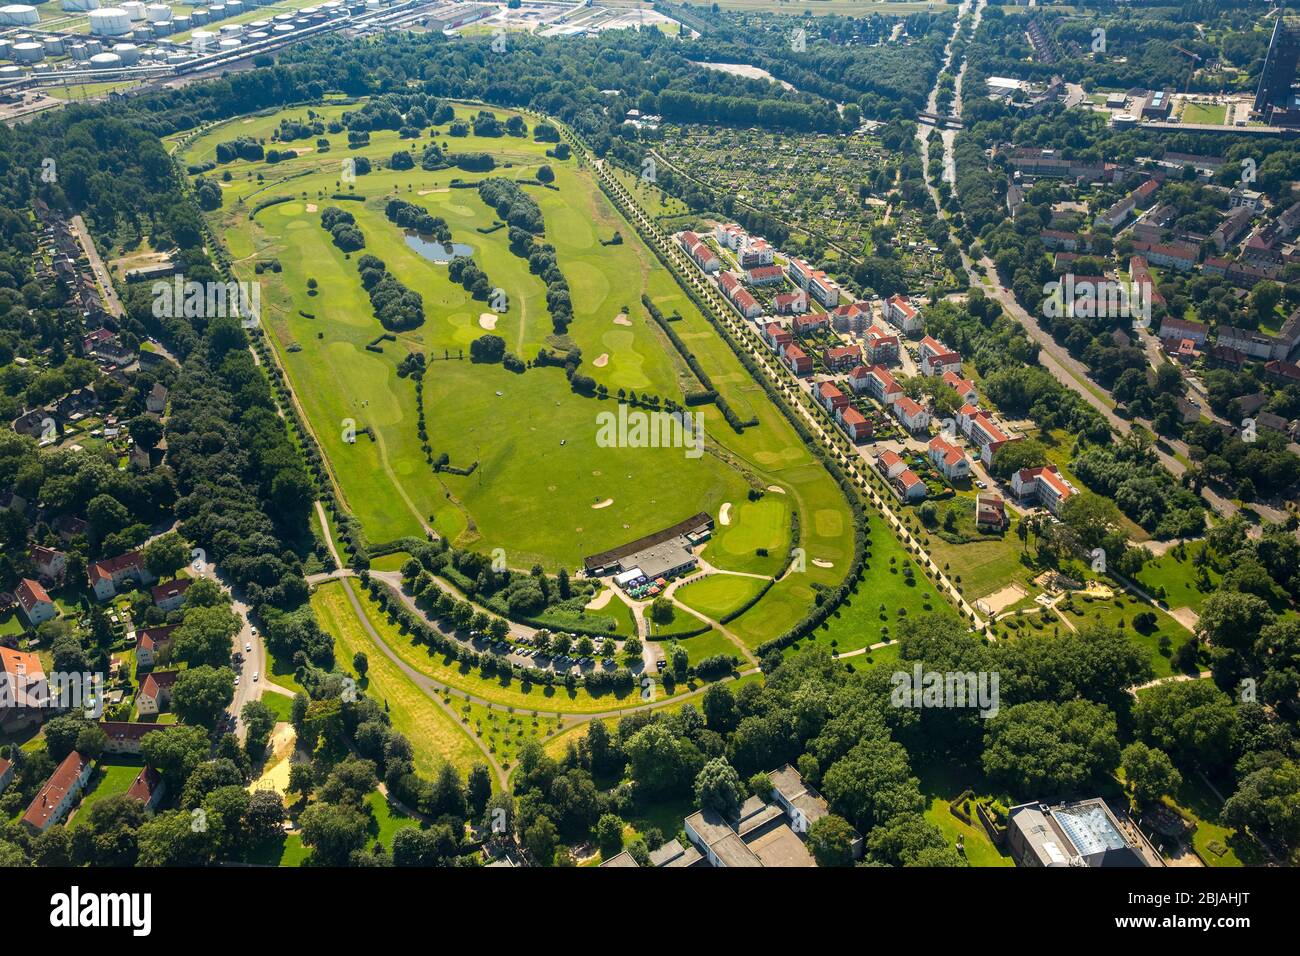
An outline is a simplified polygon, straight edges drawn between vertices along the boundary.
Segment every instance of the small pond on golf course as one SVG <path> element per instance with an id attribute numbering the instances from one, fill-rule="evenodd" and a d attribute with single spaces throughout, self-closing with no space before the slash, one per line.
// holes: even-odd
<path id="1" fill-rule="evenodd" d="M 404 234 L 406 244 L 424 258 L 439 264 L 448 264 L 453 258 L 470 257 L 474 251 L 472 246 L 462 243 L 451 243 L 449 248 L 432 237 L 419 234 L 413 231 L 405 230 Z"/>

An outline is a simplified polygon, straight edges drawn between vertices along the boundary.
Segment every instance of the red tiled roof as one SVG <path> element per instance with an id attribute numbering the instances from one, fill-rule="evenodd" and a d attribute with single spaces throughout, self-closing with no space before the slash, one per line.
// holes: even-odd
<path id="1" fill-rule="evenodd" d="M 144 629 L 137 633 L 137 647 L 146 647 L 152 650 L 163 644 L 169 643 L 171 639 L 171 632 L 175 630 L 176 625 L 166 625 Z"/>
<path id="2" fill-rule="evenodd" d="M 115 557 L 101 560 L 92 563 L 88 573 L 92 585 L 101 579 L 111 579 L 115 573 L 128 569 L 142 569 L 144 565 L 142 551 L 133 551 Z"/>
<path id="3" fill-rule="evenodd" d="M 141 682 L 140 693 L 145 696 L 156 698 L 160 691 L 171 689 L 179 675 L 179 671 L 163 671 L 161 672 L 152 672 Z"/>
<path id="4" fill-rule="evenodd" d="M 61 763 L 32 801 L 23 817 L 24 822 L 37 829 L 44 829 L 49 821 L 54 809 L 64 797 L 73 787 L 78 777 L 84 772 L 89 760 L 73 750 Z"/>
<path id="5" fill-rule="evenodd" d="M 49 604 L 53 603 L 42 585 L 35 580 L 24 578 L 15 592 L 17 601 L 29 615 L 37 604 L 45 603 Z"/>
<path id="6" fill-rule="evenodd" d="M 153 795 L 162 783 L 161 775 L 151 767 L 145 766 L 141 771 L 127 792 L 127 796 L 147 804 L 153 799 Z"/>
<path id="7" fill-rule="evenodd" d="M 141 722 L 116 722 L 104 721 L 99 725 L 111 741 L 123 741 L 127 740 L 138 741 L 150 732 L 165 729 L 166 725 Z"/>
<path id="8" fill-rule="evenodd" d="M 179 595 L 183 596 L 193 582 L 188 578 L 179 578 L 174 580 L 158 584 L 151 588 L 151 594 L 153 601 L 157 603 Z"/>

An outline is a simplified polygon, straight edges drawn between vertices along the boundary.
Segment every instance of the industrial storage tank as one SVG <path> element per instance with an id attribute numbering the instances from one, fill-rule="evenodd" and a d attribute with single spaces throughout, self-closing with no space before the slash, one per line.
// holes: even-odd
<path id="1" fill-rule="evenodd" d="M 216 34 L 206 30 L 194 30 L 191 34 L 191 45 L 196 51 L 209 52 L 215 49 L 216 39 Z"/>
<path id="2" fill-rule="evenodd" d="M 85 46 L 88 52 L 88 55 L 92 55 L 103 52 L 103 44 L 99 39 L 89 38 L 85 42 Z"/>
<path id="3" fill-rule="evenodd" d="M 192 27 L 192 20 L 190 16 L 186 15 L 178 15 L 173 18 L 172 23 L 175 32 L 188 32 Z"/>
<path id="4" fill-rule="evenodd" d="M 270 34 L 263 31 L 252 31 L 247 36 L 247 40 L 254 42 L 264 40 L 269 38 Z"/>
<path id="5" fill-rule="evenodd" d="M 33 42 L 14 43 L 11 51 L 11 55 L 15 62 L 26 64 L 40 62 L 44 57 L 44 49 L 42 44 Z"/>
<path id="6" fill-rule="evenodd" d="M 121 57 L 113 53 L 104 52 L 96 54 L 90 58 L 90 65 L 92 69 L 111 69 L 120 68 L 122 65 Z"/>
<path id="7" fill-rule="evenodd" d="M 61 5 L 61 9 L 66 12 L 86 12 L 98 9 L 99 5 L 99 0 L 62 0 Z"/>
<path id="8" fill-rule="evenodd" d="M 231 17 L 242 14 L 245 10 L 245 5 L 239 0 L 227 0 L 226 5 L 226 16 Z"/>
<path id="9" fill-rule="evenodd" d="M 145 17 L 151 23 L 156 23 L 171 20 L 171 11 L 168 6 L 160 4 L 151 4 L 145 7 Z"/>
<path id="10" fill-rule="evenodd" d="M 203 25 L 207 23 L 209 19 L 209 11 L 205 8 L 195 8 L 190 13 L 191 23 L 195 25 Z"/>
<path id="11" fill-rule="evenodd" d="M 90 54 L 84 43 L 75 43 L 68 46 L 68 51 L 74 61 L 83 61 L 88 59 Z"/>
<path id="12" fill-rule="evenodd" d="M 22 78 L 23 72 L 20 67 L 14 65 L 0 66 L 0 81 L 10 81 Z"/>
<path id="13" fill-rule="evenodd" d="M 293 32 L 295 28 L 292 24 L 284 23 L 278 23 L 273 28 L 273 34 L 284 35 Z"/>
<path id="14" fill-rule="evenodd" d="M 274 21 L 282 23 L 291 21 L 295 18 L 292 14 L 283 13 L 274 15 Z"/>
<path id="15" fill-rule="evenodd" d="M 139 49 L 135 44 L 129 43 L 117 43 L 112 48 L 112 53 L 119 57 L 123 65 L 134 65 L 139 61 L 140 55 Z"/>
<path id="16" fill-rule="evenodd" d="M 172 19 L 168 19 L 151 24 L 154 36 L 159 37 L 165 36 L 175 31 Z"/>
<path id="17" fill-rule="evenodd" d="M 212 4 L 209 8 L 209 17 L 211 23 L 225 19 L 228 15 L 224 4 Z"/>
<path id="18" fill-rule="evenodd" d="M 122 9 L 126 10 L 133 21 L 137 22 L 145 19 L 145 4 L 136 0 L 129 0 L 121 5 Z"/>
<path id="19" fill-rule="evenodd" d="M 220 35 L 224 38 L 239 37 L 244 31 L 244 26 L 241 24 L 228 24 L 220 26 L 219 31 Z"/>
<path id="20" fill-rule="evenodd" d="M 0 8 L 0 24 L 9 25 L 33 25 L 39 22 L 40 17 L 34 6 L 23 4 L 10 4 Z"/>
<path id="21" fill-rule="evenodd" d="M 233 38 L 220 39 L 218 46 L 221 53 L 230 52 L 242 46 L 240 40 Z"/>
<path id="22" fill-rule="evenodd" d="M 42 45 L 47 56 L 60 56 L 64 54 L 65 50 L 65 45 L 62 37 L 52 36 L 41 39 Z"/>
<path id="23" fill-rule="evenodd" d="M 267 30 L 270 26 L 270 21 L 264 20 L 255 20 L 248 24 L 250 30 Z"/>
<path id="24" fill-rule="evenodd" d="M 88 15 L 92 34 L 99 36 L 121 36 L 129 32 L 131 28 L 130 16 L 125 10 L 115 7 L 108 7 L 90 11 Z"/>
<path id="25" fill-rule="evenodd" d="M 0 38 L 0 59 L 11 59 L 11 53 L 12 41 L 6 39 Z"/>

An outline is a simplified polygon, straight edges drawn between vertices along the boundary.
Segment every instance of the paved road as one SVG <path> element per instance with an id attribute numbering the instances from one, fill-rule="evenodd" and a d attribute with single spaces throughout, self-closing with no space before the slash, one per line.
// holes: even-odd
<path id="1" fill-rule="evenodd" d="M 106 309 L 111 315 L 121 318 L 124 314 L 124 309 L 117 295 L 107 269 L 100 256 L 81 216 L 76 214 L 69 222 L 87 258 Z"/>

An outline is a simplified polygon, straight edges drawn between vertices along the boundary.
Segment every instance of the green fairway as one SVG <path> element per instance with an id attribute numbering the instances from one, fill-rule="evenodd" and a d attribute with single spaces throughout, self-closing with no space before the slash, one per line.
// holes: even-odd
<path id="1" fill-rule="evenodd" d="M 786 494 L 767 493 L 757 501 L 744 501 L 732 505 L 729 510 L 729 524 L 715 526 L 714 536 L 703 553 L 703 557 L 714 566 L 731 570 L 770 575 L 778 573 L 789 559 L 790 537 L 790 513 Z"/>
<path id="2" fill-rule="evenodd" d="M 415 769 L 427 778 L 433 777 L 444 762 L 451 762 L 463 776 L 474 763 L 483 760 L 482 754 L 451 717 L 419 688 L 371 641 L 358 620 L 343 588 L 343 583 L 335 581 L 321 586 L 312 596 L 312 606 L 321 625 L 335 639 L 337 657 L 342 667 L 351 672 L 350 663 L 357 652 L 365 652 L 369 663 L 368 675 L 360 681 L 362 689 L 381 703 L 390 717 L 393 727 L 407 737 L 413 749 Z"/>
<path id="3" fill-rule="evenodd" d="M 676 642 L 687 651 L 689 663 L 695 665 L 708 658 L 720 655 L 740 657 L 740 651 L 735 645 L 716 629 L 711 629 L 705 633 Z"/>
<path id="4" fill-rule="evenodd" d="M 714 620 L 719 620 L 727 614 L 738 609 L 760 592 L 766 582 L 758 578 L 725 574 L 713 574 L 676 590 L 675 599 Z"/>

